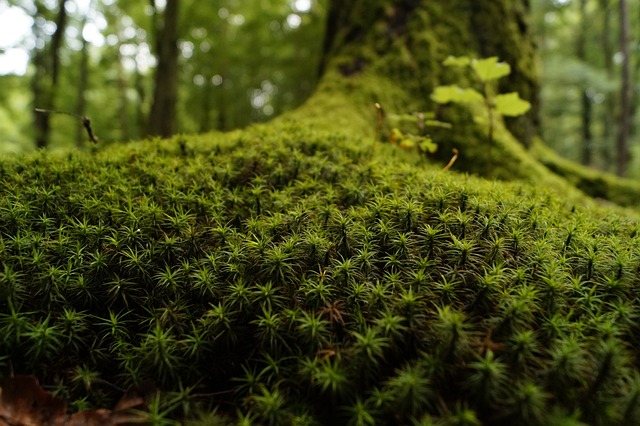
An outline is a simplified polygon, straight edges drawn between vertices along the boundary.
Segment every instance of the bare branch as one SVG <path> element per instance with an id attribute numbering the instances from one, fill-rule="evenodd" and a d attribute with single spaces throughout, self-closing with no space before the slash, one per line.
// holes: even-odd
<path id="1" fill-rule="evenodd" d="M 71 116 L 76 118 L 80 120 L 85 128 L 89 138 L 92 142 L 97 144 L 99 139 L 94 133 L 92 129 L 91 122 L 90 118 L 86 116 L 81 116 L 77 114 L 65 111 L 56 111 L 39 108 L 35 108 L 35 111 L 39 113 L 50 114 L 61 114 Z"/>

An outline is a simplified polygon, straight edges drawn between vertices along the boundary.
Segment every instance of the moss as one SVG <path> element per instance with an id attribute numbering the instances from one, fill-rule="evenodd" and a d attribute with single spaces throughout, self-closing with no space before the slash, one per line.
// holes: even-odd
<path id="1" fill-rule="evenodd" d="M 468 1 L 398 2 L 416 13 L 394 21 L 394 11 L 387 9 L 373 32 L 348 35 L 387 42 L 347 48 L 334 59 L 317 92 L 301 108 L 270 123 L 227 134 L 194 135 L 101 148 L 92 153 L 55 157 L 46 153 L 0 161 L 0 373 L 31 373 L 72 401 L 106 406 L 121 395 L 116 391 L 152 380 L 159 386 L 160 411 L 173 418 L 189 417 L 197 410 L 218 412 L 209 421 L 275 424 L 409 424 L 414 422 L 489 424 L 553 424 L 577 420 L 591 424 L 639 424 L 634 406 L 639 385 L 637 277 L 640 273 L 640 220 L 622 209 L 597 204 L 533 159 L 502 124 L 497 127 L 494 145 L 488 145 L 483 127 L 471 122 L 468 112 L 446 108 L 437 112 L 454 122 L 456 132 L 437 136 L 446 160 L 449 146 L 462 149 L 458 168 L 509 182 L 441 170 L 441 163 L 428 163 L 375 139 L 377 117 L 371 103 L 379 100 L 388 111 L 404 112 L 427 107 L 429 86 L 448 77 L 427 54 L 449 55 L 448 47 L 464 50 L 464 38 L 443 43 L 451 27 L 468 25 L 452 15 L 455 10 L 465 16 Z M 605 178 L 582 173 L 580 183 L 611 195 L 615 187 Z M 387 31 L 428 21 L 434 31 L 417 32 L 415 36 L 389 37 Z M 357 51 L 368 65 L 344 76 L 339 65 L 352 64 Z M 425 78 L 406 78 L 424 65 Z M 398 53 L 380 54 L 392 45 Z"/>
<path id="2" fill-rule="evenodd" d="M 331 93 L 337 93 L 350 84 L 361 92 L 369 94 L 367 99 L 357 95 L 349 100 L 371 118 L 370 104 L 377 101 L 389 112 L 400 113 L 435 110 L 441 120 L 453 123 L 453 132 L 433 132 L 442 148 L 436 157 L 439 162 L 447 162 L 454 147 L 461 152 L 461 160 L 458 166 L 467 171 L 488 177 L 506 179 L 518 179 L 559 181 L 526 158 L 526 154 L 517 144 L 528 145 L 537 125 L 537 69 L 533 47 L 521 2 L 502 1 L 485 3 L 466 0 L 454 0 L 446 2 L 397 2 L 368 12 L 366 22 L 355 24 L 355 29 L 347 26 L 346 32 L 357 38 L 357 42 L 337 44 L 333 65 L 338 70 L 353 69 L 354 64 L 358 64 L 358 72 L 349 72 L 343 87 Z M 459 83 L 467 78 L 456 70 L 443 67 L 442 62 L 448 55 L 497 56 L 513 65 L 513 72 L 505 82 L 504 90 L 515 90 L 535 105 L 526 119 L 506 121 L 507 127 L 515 137 L 507 136 L 490 148 L 485 137 L 486 129 L 475 124 L 469 115 L 460 110 L 435 105 L 429 100 L 434 87 L 441 84 Z M 324 78 L 335 84 L 345 75 L 329 75 Z M 325 92 L 326 84 L 318 92 Z M 389 89 L 393 96 L 386 95 Z M 366 25 L 372 29 L 365 31 Z"/>
<path id="3" fill-rule="evenodd" d="M 592 173 L 563 161 L 547 152 L 541 153 L 539 143 L 529 152 L 538 125 L 537 104 L 538 68 L 523 3 L 509 1 L 481 2 L 465 0 L 453 0 L 445 2 L 428 2 L 419 4 L 400 2 L 370 11 L 366 23 L 358 25 L 358 43 L 348 43 L 335 51 L 334 66 L 353 63 L 354 58 L 365 58 L 363 67 L 346 78 L 338 73 L 330 73 L 325 76 L 317 95 L 295 117 L 302 119 L 321 116 L 345 121 L 343 128 L 371 136 L 375 130 L 375 113 L 371 107 L 372 102 L 380 102 L 387 112 L 402 113 L 417 111 L 435 111 L 441 120 L 452 123 L 453 130 L 433 130 L 432 135 L 441 148 L 433 159 L 441 164 L 448 162 L 453 148 L 460 150 L 457 169 L 486 177 L 506 180 L 519 179 L 575 193 L 575 186 L 587 194 L 626 206 L 635 206 L 639 198 L 634 184 L 611 176 Z M 498 56 L 512 65 L 513 71 L 504 84 L 503 91 L 514 90 L 533 103 L 533 110 L 522 119 L 507 119 L 500 124 L 493 145 L 486 139 L 487 129 L 481 124 L 475 123 L 470 113 L 460 108 L 434 105 L 430 101 L 430 95 L 435 85 L 464 82 L 465 77 L 456 70 L 440 66 L 448 55 Z M 341 111 L 337 116 L 327 113 L 332 110 Z M 366 26 L 372 27 L 374 31 L 365 31 Z"/>
<path id="4" fill-rule="evenodd" d="M 565 159 L 561 157 L 551 149 L 538 140 L 535 144 L 531 152 L 535 158 L 555 173 L 577 187 L 586 194 L 592 197 L 607 200 L 622 206 L 632 207 L 637 209 L 640 205 L 640 183 L 630 180 L 617 177 L 613 175 L 590 169 Z"/>
<path id="5" fill-rule="evenodd" d="M 160 386 L 162 409 L 177 419 L 196 409 L 210 411 L 217 406 L 218 418 L 239 416 L 269 425 L 298 421 L 342 424 L 371 416 L 380 424 L 405 424 L 416 418 L 452 419 L 460 414 L 490 424 L 546 423 L 580 409 L 582 421 L 612 423 L 635 383 L 624 381 L 637 370 L 637 311 L 634 282 L 640 269 L 640 223 L 560 187 L 491 181 L 422 164 L 391 146 L 373 142 L 366 116 L 349 99 L 370 96 L 355 86 L 353 96 L 317 98 L 291 116 L 235 133 L 186 136 L 104 148 L 95 153 L 54 157 L 46 153 L 0 162 L 0 351 L 16 373 L 36 374 L 46 385 L 55 383 L 64 397 L 104 406 L 121 395 L 116 391 L 152 379 Z M 563 353 L 582 360 L 583 365 L 562 364 Z M 349 79 L 349 84 L 375 82 L 364 75 Z M 343 104 L 340 116 L 322 113 Z M 193 388 L 176 404 L 178 391 Z M 499 372 L 493 379 L 483 379 L 488 372 Z"/>
<path id="6" fill-rule="evenodd" d="M 401 113 L 420 110 L 421 102 L 407 93 L 403 84 L 392 78 L 381 76 L 373 70 L 366 70 L 359 74 L 344 78 L 339 72 L 329 73 L 323 78 L 316 94 L 295 112 L 282 118 L 282 120 L 308 124 L 317 129 L 338 129 L 354 139 L 354 144 L 369 146 L 374 143 L 376 128 L 376 112 L 373 106 L 374 102 L 380 102 L 387 113 Z M 459 149 L 460 156 L 454 168 L 489 178 L 505 180 L 522 180 L 560 189 L 568 193 L 578 193 L 573 186 L 551 172 L 530 155 L 499 122 L 493 143 L 488 140 L 486 127 L 474 123 L 470 112 L 458 107 L 439 107 L 438 113 L 441 120 L 454 123 L 452 130 L 433 130 L 432 134 L 440 150 L 429 160 L 441 167 L 450 160 L 453 148 Z M 385 141 L 376 143 L 384 145 Z M 413 158 L 414 163 L 420 159 Z"/>

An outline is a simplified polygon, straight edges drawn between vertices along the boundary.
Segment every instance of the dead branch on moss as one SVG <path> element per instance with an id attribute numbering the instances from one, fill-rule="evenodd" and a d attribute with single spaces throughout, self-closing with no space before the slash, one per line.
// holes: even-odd
<path id="1" fill-rule="evenodd" d="M 56 111 L 39 108 L 35 108 L 35 111 L 39 113 L 52 114 L 62 114 L 71 116 L 81 120 L 82 123 L 86 131 L 89 138 L 92 142 L 97 144 L 99 139 L 94 133 L 92 129 L 90 117 L 89 119 L 87 116 L 81 116 L 77 114 L 65 111 Z"/>

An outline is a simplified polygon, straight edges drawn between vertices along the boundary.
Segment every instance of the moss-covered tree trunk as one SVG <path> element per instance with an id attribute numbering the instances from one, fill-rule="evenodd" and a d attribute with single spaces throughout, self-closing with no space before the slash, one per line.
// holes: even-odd
<path id="1" fill-rule="evenodd" d="M 526 99 L 533 103 L 533 111 L 527 115 L 527 125 L 511 126 L 523 142 L 528 142 L 537 131 L 538 121 L 538 74 L 534 41 L 529 25 L 529 0 L 493 0 L 489 2 L 480 2 L 473 0 L 432 1 L 401 0 L 373 2 L 361 0 L 349 2 L 331 1 L 325 44 L 326 64 L 333 58 L 340 58 L 339 68 L 344 76 L 348 76 L 371 69 L 380 74 L 392 79 L 416 98 L 428 99 L 433 86 L 450 81 L 449 72 L 440 65 L 448 55 L 469 55 L 473 57 L 496 56 L 512 65 L 513 70 L 501 89 L 516 90 Z"/>
<path id="2" fill-rule="evenodd" d="M 330 1 L 324 53 L 321 70 L 322 77 L 317 92 L 302 108 L 290 115 L 298 121 L 312 120 L 327 128 L 350 129 L 350 137 L 361 135 L 364 141 L 372 141 L 376 132 L 376 114 L 372 104 L 379 101 L 387 114 L 432 111 L 442 120 L 452 123 L 452 130 L 435 130 L 431 133 L 440 149 L 432 158 L 444 164 L 450 160 L 454 148 L 461 152 L 454 169 L 492 178 L 524 180 L 555 187 L 570 184 L 595 197 L 604 198 L 623 205 L 637 205 L 640 198 L 640 185 L 584 168 L 562 159 L 539 141 L 539 80 L 535 41 L 529 23 L 529 0 L 496 0 L 488 1 L 466 0 L 431 1 L 408 0 L 378 1 L 356 0 L 350 2 Z M 512 66 L 512 73 L 501 82 L 500 92 L 515 91 L 532 104 L 532 109 L 524 116 L 499 123 L 494 137 L 489 139 L 486 125 L 476 124 L 470 111 L 460 107 L 438 106 L 429 99 L 435 86 L 450 84 L 474 84 L 463 72 L 443 65 L 443 60 L 449 56 L 496 57 Z"/>
<path id="3" fill-rule="evenodd" d="M 322 91 L 337 89 L 361 96 L 349 96 L 349 105 L 360 112 L 370 131 L 374 130 L 373 102 L 380 102 L 387 113 L 407 113 L 417 111 L 436 111 L 442 119 L 453 124 L 453 131 L 436 133 L 437 141 L 441 147 L 436 158 L 448 159 L 453 147 L 461 151 L 460 165 L 467 170 L 490 176 L 507 178 L 537 174 L 527 169 L 536 167 L 530 164 L 523 170 L 521 163 L 528 162 L 525 150 L 538 132 L 538 76 L 534 43 L 528 21 L 528 0 L 497 0 L 489 2 L 470 0 L 430 1 L 400 0 L 375 2 L 360 0 L 349 2 L 334 1 L 330 3 L 323 66 L 324 74 L 318 97 L 323 98 Z M 501 91 L 517 91 L 534 106 L 526 116 L 505 123 L 510 132 L 502 132 L 494 146 L 488 147 L 486 132 L 474 124 L 469 112 L 448 107 L 436 107 L 430 100 L 431 91 L 437 85 L 458 83 L 467 77 L 441 64 L 448 55 L 479 57 L 497 56 L 512 66 L 512 73 L 502 83 Z M 340 108 L 326 108 L 324 114 L 342 114 L 347 105 Z"/>

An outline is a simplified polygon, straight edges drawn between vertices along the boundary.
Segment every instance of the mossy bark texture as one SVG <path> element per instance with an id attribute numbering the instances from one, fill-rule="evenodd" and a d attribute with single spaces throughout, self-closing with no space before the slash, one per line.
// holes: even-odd
<path id="1" fill-rule="evenodd" d="M 398 0 L 393 1 L 355 1 L 348 3 L 333 1 L 330 6 L 328 28 L 325 44 L 324 76 L 320 91 L 330 87 L 366 95 L 349 97 L 349 104 L 342 108 L 354 107 L 362 114 L 372 115 L 372 102 L 380 102 L 387 113 L 408 113 L 418 111 L 436 111 L 440 119 L 453 123 L 453 131 L 433 132 L 441 148 L 436 158 L 448 161 L 453 147 L 461 150 L 460 165 L 465 170 L 492 177 L 536 179 L 546 172 L 532 162 L 525 150 L 538 131 L 538 76 L 534 43 L 528 23 L 528 1 L 497 0 L 486 3 L 470 0 L 432 1 Z M 512 66 L 512 72 L 497 91 L 516 91 L 534 106 L 525 117 L 507 122 L 493 144 L 489 144 L 486 129 L 476 124 L 469 112 L 459 108 L 437 106 L 429 98 L 435 86 L 446 84 L 474 85 L 462 71 L 442 66 L 442 62 L 448 55 L 478 57 L 497 56 Z M 326 113 L 341 111 L 327 108 Z"/>
<path id="2" fill-rule="evenodd" d="M 374 102 L 379 102 L 387 113 L 435 112 L 440 120 L 452 123 L 452 130 L 434 129 L 431 134 L 440 148 L 432 158 L 445 164 L 451 157 L 454 148 L 461 152 L 454 169 L 492 178 L 507 180 L 519 179 L 557 188 L 567 188 L 586 175 L 594 175 L 602 184 L 595 193 L 590 185 L 579 187 L 587 195 L 606 199 L 625 206 L 637 206 L 640 198 L 636 185 L 577 165 L 568 168 L 548 167 L 567 163 L 544 146 L 532 150 L 539 142 L 539 77 L 535 42 L 529 23 L 529 0 L 451 0 L 447 1 L 389 0 L 343 2 L 338 0 L 330 3 L 321 82 L 318 92 L 303 108 L 293 114 L 296 120 L 322 121 L 324 126 L 342 122 L 341 129 L 349 131 L 352 136 L 365 134 L 372 138 L 376 131 Z M 531 110 L 522 117 L 498 119 L 496 133 L 489 139 L 486 124 L 476 122 L 473 115 L 482 115 L 483 111 L 473 112 L 461 107 L 435 105 L 429 98 L 435 86 L 449 84 L 474 85 L 468 74 L 458 69 L 443 66 L 444 59 L 449 56 L 496 57 L 510 65 L 512 72 L 494 89 L 501 93 L 515 91 L 532 104 Z"/>

